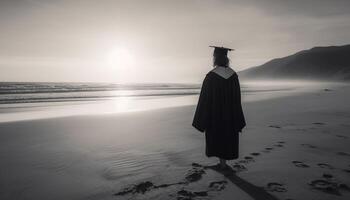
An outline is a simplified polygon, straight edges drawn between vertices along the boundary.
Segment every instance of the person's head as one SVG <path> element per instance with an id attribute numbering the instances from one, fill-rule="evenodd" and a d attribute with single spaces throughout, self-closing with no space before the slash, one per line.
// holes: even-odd
<path id="1" fill-rule="evenodd" d="M 213 64 L 214 68 L 216 66 L 222 66 L 227 67 L 229 66 L 229 62 L 230 62 L 229 58 L 225 55 L 215 54 L 214 52 L 213 59 Z"/>
<path id="2" fill-rule="evenodd" d="M 213 58 L 213 67 L 218 66 L 220 66 L 229 67 L 229 63 L 230 61 L 228 57 L 227 56 L 229 51 L 234 50 L 232 49 L 227 48 L 223 47 L 211 46 L 210 47 L 216 48 L 214 49 Z"/>

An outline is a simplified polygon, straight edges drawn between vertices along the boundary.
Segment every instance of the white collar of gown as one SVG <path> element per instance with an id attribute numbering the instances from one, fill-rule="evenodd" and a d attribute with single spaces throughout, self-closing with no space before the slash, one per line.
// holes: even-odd
<path id="1" fill-rule="evenodd" d="M 217 66 L 212 70 L 211 71 L 213 72 L 226 79 L 227 79 L 233 75 L 234 73 L 235 75 L 235 71 L 231 68 L 229 67 Z"/>

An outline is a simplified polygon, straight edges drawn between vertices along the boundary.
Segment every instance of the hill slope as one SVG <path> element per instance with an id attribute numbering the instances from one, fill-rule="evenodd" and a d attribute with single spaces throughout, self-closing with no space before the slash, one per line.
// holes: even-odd
<path id="1" fill-rule="evenodd" d="M 239 72 L 240 77 L 247 79 L 309 79 L 332 80 L 345 80 L 350 81 L 350 45 L 346 45 L 344 46 L 316 47 L 308 50 L 301 51 L 295 54 L 285 57 L 272 60 L 260 66 L 250 68 Z"/>

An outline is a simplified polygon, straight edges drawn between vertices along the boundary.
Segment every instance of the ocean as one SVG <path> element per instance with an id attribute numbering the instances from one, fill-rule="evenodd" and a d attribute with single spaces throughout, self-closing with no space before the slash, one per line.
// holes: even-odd
<path id="1" fill-rule="evenodd" d="M 200 91 L 201 84 L 158 83 L 140 84 L 93 83 L 54 83 L 32 82 L 0 82 L 0 122 L 8 122 L 49 118 L 82 115 L 88 115 L 109 114 L 148 110 L 191 105 L 195 105 L 198 101 L 198 95 Z M 288 83 L 281 84 L 260 82 L 258 83 L 241 83 L 242 101 L 255 101 L 283 95 L 288 95 L 291 91 L 300 86 Z"/>
<path id="2" fill-rule="evenodd" d="M 26 82 L 22 83 L 16 82 L 2 82 L 0 85 L 0 104 L 23 103 L 53 102 L 76 101 L 89 101 L 104 100 L 122 97 L 160 96 L 175 95 L 191 95 L 198 94 L 200 89 L 200 84 L 124 84 L 102 83 L 54 83 Z"/>

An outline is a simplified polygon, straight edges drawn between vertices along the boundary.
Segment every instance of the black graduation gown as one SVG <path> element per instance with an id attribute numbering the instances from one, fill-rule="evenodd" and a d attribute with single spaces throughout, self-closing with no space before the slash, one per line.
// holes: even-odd
<path id="1" fill-rule="evenodd" d="M 206 154 L 208 157 L 215 156 L 224 159 L 230 160 L 238 158 L 239 146 L 239 134 L 246 124 L 241 104 L 241 94 L 239 81 L 236 73 L 226 79 L 211 71 L 206 76 L 203 82 L 202 87 L 192 125 L 198 130 L 205 133 L 206 143 Z"/>

